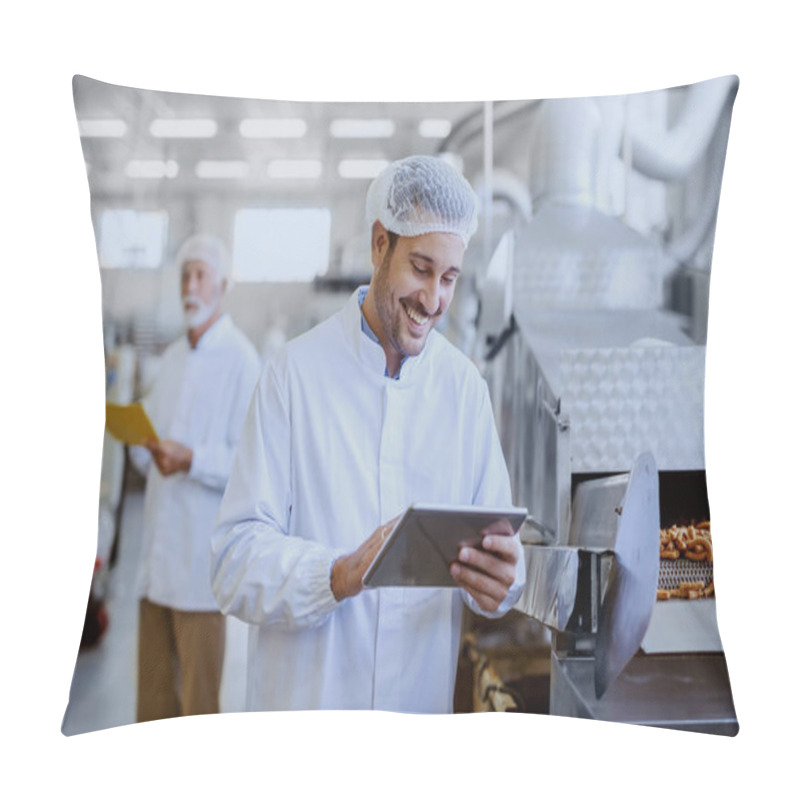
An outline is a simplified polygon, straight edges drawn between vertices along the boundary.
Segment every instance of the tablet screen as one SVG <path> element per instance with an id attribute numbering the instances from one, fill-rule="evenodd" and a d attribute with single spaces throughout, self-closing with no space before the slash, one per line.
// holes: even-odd
<path id="1" fill-rule="evenodd" d="M 457 585 L 450 574 L 449 565 L 455 560 L 461 545 L 480 546 L 483 530 L 499 519 L 508 519 L 514 532 L 518 531 L 527 516 L 527 509 L 513 507 L 502 509 L 462 506 L 447 506 L 411 505 L 395 526 L 366 572 L 363 581 L 365 586 L 432 586 L 453 587 Z"/>

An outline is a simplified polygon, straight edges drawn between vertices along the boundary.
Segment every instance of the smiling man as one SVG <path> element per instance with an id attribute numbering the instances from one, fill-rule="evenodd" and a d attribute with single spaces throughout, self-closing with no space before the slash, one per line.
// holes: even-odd
<path id="1" fill-rule="evenodd" d="M 466 180 L 444 160 L 416 155 L 393 163 L 372 182 L 366 198 L 366 220 L 371 230 L 372 281 L 354 293 L 339 313 L 287 344 L 267 362 L 251 404 L 212 542 L 212 576 L 215 595 L 222 610 L 252 624 L 248 669 L 247 704 L 249 710 L 374 709 L 431 713 L 452 711 L 463 603 L 484 616 L 499 617 L 515 604 L 525 582 L 519 542 L 507 523 L 495 526 L 479 549 L 464 547 L 450 570 L 459 588 L 363 588 L 363 576 L 396 517 L 412 502 L 502 507 L 511 505 L 510 484 L 494 423 L 487 387 L 474 364 L 433 328 L 451 303 L 467 244 L 477 225 L 477 198 Z"/>

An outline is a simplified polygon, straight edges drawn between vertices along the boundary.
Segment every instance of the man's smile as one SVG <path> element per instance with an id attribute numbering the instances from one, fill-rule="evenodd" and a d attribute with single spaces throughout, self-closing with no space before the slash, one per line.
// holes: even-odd
<path id="1" fill-rule="evenodd" d="M 425 326 L 431 319 L 427 314 L 413 309 L 406 304 L 402 304 L 407 315 L 414 325 L 421 328 Z"/>

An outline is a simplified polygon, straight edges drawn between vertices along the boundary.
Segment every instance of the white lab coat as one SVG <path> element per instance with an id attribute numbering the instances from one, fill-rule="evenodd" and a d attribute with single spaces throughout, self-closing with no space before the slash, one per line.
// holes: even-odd
<path id="1" fill-rule="evenodd" d="M 223 611 L 251 623 L 247 700 L 248 710 L 373 709 L 431 713 L 451 711 L 459 645 L 462 599 L 478 610 L 471 597 L 457 589 L 399 588 L 369 589 L 338 604 L 330 589 L 330 566 L 337 556 L 356 549 L 372 531 L 416 501 L 505 507 L 511 503 L 509 479 L 496 432 L 487 387 L 475 366 L 443 337 L 433 330 L 421 355 L 406 360 L 398 381 L 385 377 L 384 350 L 362 332 L 360 310 L 355 292 L 340 312 L 284 347 L 266 364 L 250 407 L 212 542 L 213 591 Z M 514 605 L 524 585 L 524 566 L 520 558 L 516 581 L 497 617 Z"/>
<path id="2" fill-rule="evenodd" d="M 227 314 L 223 314 L 192 349 L 185 335 L 165 349 L 154 383 L 143 404 L 159 437 L 180 442 L 194 450 L 190 472 L 164 476 L 160 474 L 145 448 L 131 448 L 131 456 L 137 466 L 146 471 L 142 552 L 137 578 L 137 595 L 173 609 L 192 611 L 219 611 L 211 589 L 209 570 L 209 548 L 215 520 L 230 471 L 234 450 L 260 370 L 260 361 L 256 350 Z"/>

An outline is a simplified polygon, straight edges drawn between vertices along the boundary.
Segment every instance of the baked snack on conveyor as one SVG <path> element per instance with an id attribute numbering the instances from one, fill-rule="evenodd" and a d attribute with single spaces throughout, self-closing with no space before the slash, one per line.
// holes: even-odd
<path id="1" fill-rule="evenodd" d="M 706 521 L 696 525 L 692 524 L 683 526 L 676 525 L 660 530 L 660 559 L 675 559 L 683 557 L 698 561 L 713 561 L 713 555 L 710 532 L 710 523 Z"/>
<path id="2" fill-rule="evenodd" d="M 698 564 L 705 562 L 709 568 L 713 561 L 713 551 L 711 543 L 710 522 L 704 521 L 698 524 L 680 525 L 675 524 L 660 530 L 660 560 L 678 564 L 680 558 L 686 562 Z M 673 581 L 671 586 L 659 586 L 657 593 L 657 600 L 664 600 L 672 598 L 695 599 L 710 597 L 714 595 L 713 579 L 705 580 L 681 580 L 676 589 Z"/>

